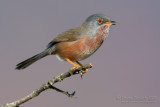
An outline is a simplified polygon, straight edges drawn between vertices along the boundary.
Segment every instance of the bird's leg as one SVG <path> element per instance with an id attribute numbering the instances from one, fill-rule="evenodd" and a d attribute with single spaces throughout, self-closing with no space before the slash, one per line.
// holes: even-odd
<path id="1" fill-rule="evenodd" d="M 80 62 L 76 61 L 76 63 L 80 65 L 82 67 L 83 66 Z M 85 69 L 85 73 L 88 72 L 88 69 Z"/>
<path id="2" fill-rule="evenodd" d="M 81 67 L 84 66 L 80 63 L 77 60 L 76 62 L 78 63 L 79 65 L 76 64 L 67 58 L 66 58 L 66 61 L 68 61 L 69 63 L 72 64 L 74 67 L 70 68 L 70 70 L 75 69 L 75 68 L 78 69 L 81 66 Z M 82 70 L 80 71 L 81 79 L 84 73 L 88 72 L 88 69 Z M 79 65 L 80 65 L 80 66 Z"/>
<path id="3" fill-rule="evenodd" d="M 84 69 L 86 70 L 82 70 L 80 71 L 81 77 L 82 79 L 83 74 L 88 72 L 88 69 Z M 76 63 L 80 65 L 82 67 L 83 66 L 80 62 L 76 61 Z"/>
<path id="4" fill-rule="evenodd" d="M 67 58 L 66 57 L 66 61 L 67 61 L 75 67 L 70 68 L 72 69 L 71 70 L 75 68 L 79 68 L 80 66 L 76 64 Z"/>
<path id="5" fill-rule="evenodd" d="M 82 67 L 83 66 L 80 62 L 76 61 L 76 63 L 80 65 Z"/>

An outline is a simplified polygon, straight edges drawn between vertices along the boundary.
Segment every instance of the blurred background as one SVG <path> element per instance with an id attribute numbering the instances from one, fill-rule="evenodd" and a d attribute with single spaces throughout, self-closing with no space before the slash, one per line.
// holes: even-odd
<path id="1" fill-rule="evenodd" d="M 46 106 L 73 107 L 73 106 L 80 107 L 98 107 L 96 106 L 105 107 L 160 107 L 160 76 L 160 30 L 159 25 L 160 13 L 159 0 L 0 0 L 0 105 L 14 101 L 27 95 L 55 76 L 67 71 L 72 67 L 69 63 L 61 62 L 54 56 L 49 56 L 40 60 L 24 70 L 15 70 L 15 65 L 20 62 L 40 52 L 45 49 L 45 47 L 55 36 L 64 31 L 82 24 L 85 19 L 92 14 L 99 13 L 105 14 L 113 20 L 117 22 L 117 26 L 112 26 L 109 37 L 105 41 L 99 50 L 93 55 L 84 61 L 80 62 L 84 64 L 92 63 L 93 67 L 81 80 L 80 75 L 78 75 L 68 78 L 62 82 L 55 85 L 57 87 L 70 92 L 76 91 L 75 96 L 78 98 L 69 98 L 66 96 L 53 90 L 48 90 L 42 93 L 37 97 L 22 105 L 25 107 L 41 107 Z"/>

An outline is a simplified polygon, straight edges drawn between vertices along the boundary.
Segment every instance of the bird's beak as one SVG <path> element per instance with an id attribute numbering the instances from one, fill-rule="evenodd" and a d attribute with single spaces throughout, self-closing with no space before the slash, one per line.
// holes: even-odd
<path id="1" fill-rule="evenodd" d="M 115 25 L 116 25 L 116 22 L 114 21 L 109 21 L 105 23 L 104 24 L 108 26 Z"/>

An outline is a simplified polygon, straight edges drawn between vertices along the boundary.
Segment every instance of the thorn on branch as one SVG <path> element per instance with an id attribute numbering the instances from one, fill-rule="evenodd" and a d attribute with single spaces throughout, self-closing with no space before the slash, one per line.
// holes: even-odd
<path id="1" fill-rule="evenodd" d="M 70 93 L 67 92 L 69 91 L 64 91 L 54 86 L 50 85 L 49 88 L 57 91 L 58 92 L 62 93 L 68 96 L 69 97 L 73 97 L 75 94 L 75 90 L 74 92 L 70 94 Z"/>

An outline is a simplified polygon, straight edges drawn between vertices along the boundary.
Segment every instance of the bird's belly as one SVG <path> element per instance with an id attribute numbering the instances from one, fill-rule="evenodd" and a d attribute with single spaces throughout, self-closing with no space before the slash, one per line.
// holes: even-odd
<path id="1" fill-rule="evenodd" d="M 65 60 L 66 60 L 66 58 L 70 59 L 72 61 L 78 61 L 83 60 L 87 58 L 93 54 L 96 50 L 97 48 L 95 46 L 91 46 L 86 44 L 86 41 L 78 40 L 80 41 L 68 42 L 62 42 L 58 44 L 57 43 L 55 47 L 56 49 L 55 54 L 57 55 L 58 59 Z"/>

